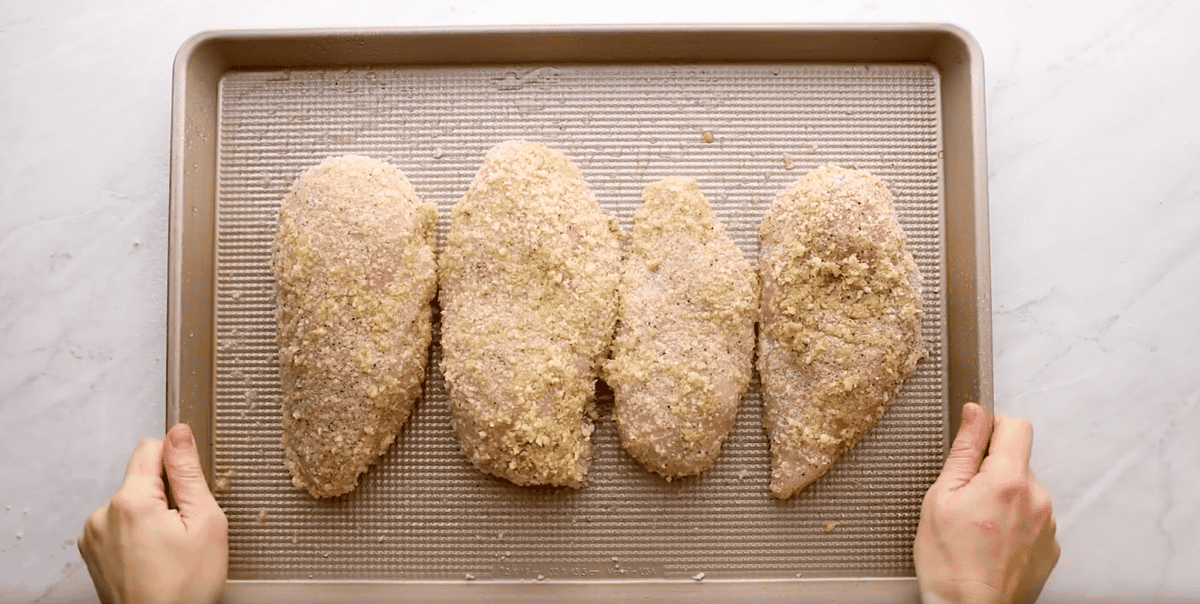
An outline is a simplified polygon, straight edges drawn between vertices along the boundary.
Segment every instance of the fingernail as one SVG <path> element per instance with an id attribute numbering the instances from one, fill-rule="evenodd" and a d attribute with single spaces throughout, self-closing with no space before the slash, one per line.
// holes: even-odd
<path id="1" fill-rule="evenodd" d="M 169 438 L 173 447 L 178 448 L 182 448 L 188 446 L 191 440 L 191 434 L 190 427 L 185 424 L 178 424 L 169 432 Z"/>

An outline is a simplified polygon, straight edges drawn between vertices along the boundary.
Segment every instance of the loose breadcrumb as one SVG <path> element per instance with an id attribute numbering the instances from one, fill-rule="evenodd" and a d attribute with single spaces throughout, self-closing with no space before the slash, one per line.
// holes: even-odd
<path id="1" fill-rule="evenodd" d="M 867 172 L 825 166 L 815 169 L 779 195 L 767 213 L 760 231 L 762 295 L 758 361 L 773 468 L 771 493 L 781 499 L 789 497 L 819 477 L 881 418 L 889 402 L 926 352 L 920 336 L 920 275 L 894 214 L 892 196 L 884 184 Z"/>
<path id="2" fill-rule="evenodd" d="M 835 522 L 827 522 L 824 527 L 825 532 L 832 532 L 837 525 L 837 523 Z"/>
<path id="3" fill-rule="evenodd" d="M 707 144 L 713 143 L 716 140 L 712 132 L 708 130 L 702 131 L 702 141 Z"/>
<path id="4" fill-rule="evenodd" d="M 790 171 L 794 168 L 794 164 L 793 160 L 790 155 L 784 153 L 783 158 L 783 164 L 785 169 Z"/>
<path id="5" fill-rule="evenodd" d="M 621 237 L 616 219 L 603 213 L 576 166 L 565 155 L 537 143 L 511 141 L 492 148 L 465 196 L 453 207 L 451 228 L 439 264 L 443 356 L 441 366 L 449 388 L 449 406 L 464 455 L 479 469 L 521 485 L 543 484 L 582 487 L 592 455 L 593 402 L 600 361 L 607 355 L 616 320 L 615 297 L 619 279 Z"/>
<path id="6" fill-rule="evenodd" d="M 436 292 L 436 267 L 433 248 L 437 215 L 435 205 L 421 202 L 407 180 L 395 167 L 369 158 L 350 156 L 327 159 L 298 178 L 281 205 L 272 266 L 276 276 L 279 358 L 282 382 L 283 446 L 294 484 L 316 497 L 334 497 L 355 489 L 359 477 L 393 442 L 420 393 L 431 339 L 431 301 Z"/>
<path id="7" fill-rule="evenodd" d="M 714 217 L 696 181 L 673 176 L 645 188 L 642 205 L 635 211 L 629 251 L 623 265 L 619 296 L 619 327 L 612 348 L 612 359 L 604 364 L 604 379 L 615 391 L 613 418 L 625 449 L 651 470 L 669 480 L 702 472 L 714 462 L 735 421 L 737 409 L 751 377 L 758 301 L 758 280 L 753 268 Z"/>

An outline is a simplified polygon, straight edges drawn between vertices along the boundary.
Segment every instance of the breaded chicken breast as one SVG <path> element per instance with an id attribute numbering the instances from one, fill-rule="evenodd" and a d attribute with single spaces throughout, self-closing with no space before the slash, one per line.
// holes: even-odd
<path id="1" fill-rule="evenodd" d="M 786 499 L 821 476 L 874 425 L 925 352 L 920 335 L 920 275 L 894 214 L 892 195 L 881 181 L 865 172 L 826 166 L 813 170 L 777 197 L 760 228 L 761 319 L 758 360 L 773 469 L 771 494 Z"/>
<path id="2" fill-rule="evenodd" d="M 443 359 L 441 365 L 449 390 L 449 405 L 464 454 L 481 470 L 521 485 L 583 486 L 592 454 L 593 400 L 600 363 L 608 353 L 615 326 L 620 263 L 620 232 L 616 219 L 603 213 L 576 166 L 565 155 L 537 143 L 515 141 L 501 144 L 490 151 L 466 195 L 452 208 L 452 224 L 439 264 Z"/>
<path id="3" fill-rule="evenodd" d="M 283 446 L 294 484 L 316 497 L 334 497 L 354 490 L 359 477 L 393 442 L 421 392 L 431 338 L 431 301 L 436 294 L 435 227 L 437 215 L 435 205 L 421 202 L 405 177 L 394 166 L 364 157 L 348 156 L 327 159 L 298 178 L 281 205 L 272 266 L 276 279 L 279 358 L 282 382 Z"/>
<path id="4" fill-rule="evenodd" d="M 751 377 L 758 306 L 757 274 L 715 218 L 696 181 L 673 176 L 645 188 L 642 205 L 635 212 L 629 250 L 623 264 L 619 301 L 619 325 L 610 360 L 604 367 L 604 377 L 615 393 L 614 419 L 624 446 L 633 457 L 668 480 L 700 473 L 713 463 L 733 425 L 737 410 Z"/>

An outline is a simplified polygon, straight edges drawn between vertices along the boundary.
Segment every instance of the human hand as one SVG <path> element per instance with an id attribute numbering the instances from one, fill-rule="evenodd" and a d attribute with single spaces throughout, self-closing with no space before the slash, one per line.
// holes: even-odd
<path id="1" fill-rule="evenodd" d="M 914 559 L 922 601 L 926 604 L 1022 604 L 1035 602 L 1060 555 L 1049 498 L 1033 477 L 1028 465 L 1032 446 L 1032 427 L 1026 420 L 997 416 L 992 423 L 981 406 L 971 403 L 964 406 L 962 424 L 941 474 L 924 498 L 914 549 Z"/>
<path id="2" fill-rule="evenodd" d="M 127 468 L 124 482 L 114 497 L 90 516 L 78 541 L 79 550 L 87 565 L 101 601 L 107 604 L 186 603 L 212 603 L 219 599 L 225 587 L 228 555 L 227 519 L 206 485 L 192 431 L 186 424 L 178 424 L 167 433 L 166 442 L 156 439 L 143 439 L 134 451 Z M 178 509 L 170 509 L 161 475 L 165 468 Z"/>

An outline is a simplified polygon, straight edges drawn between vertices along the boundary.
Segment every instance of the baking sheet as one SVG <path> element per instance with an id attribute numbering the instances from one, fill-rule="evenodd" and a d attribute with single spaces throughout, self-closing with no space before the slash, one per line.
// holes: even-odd
<path id="1" fill-rule="evenodd" d="M 230 579 L 237 581 L 494 582 L 697 581 L 829 579 L 912 577 L 911 546 L 922 496 L 938 473 L 946 443 L 951 390 L 947 296 L 946 175 L 942 72 L 933 62 L 584 62 L 574 61 L 226 69 L 216 80 L 212 223 L 211 466 L 230 525 Z M 696 178 L 728 232 L 750 260 L 757 258 L 757 225 L 776 194 L 813 167 L 825 163 L 870 170 L 893 189 L 898 216 L 924 277 L 923 335 L 932 349 L 879 424 L 822 479 L 784 503 L 768 496 L 769 460 L 756 378 L 743 401 L 736 425 L 717 462 L 701 476 L 668 483 L 646 471 L 621 449 L 611 418 L 611 396 L 602 384 L 591 483 L 583 489 L 522 488 L 477 472 L 460 454 L 448 418 L 436 331 L 424 396 L 394 445 L 349 495 L 321 502 L 292 486 L 282 456 L 272 277 L 268 263 L 278 205 L 295 177 L 327 156 L 355 153 L 390 161 L 404 171 L 422 198 L 440 207 L 439 238 L 447 231 L 450 208 L 470 183 L 488 147 L 515 138 L 542 141 L 574 159 L 604 209 L 619 217 L 626 230 L 644 185 L 672 174 Z"/>

